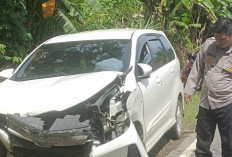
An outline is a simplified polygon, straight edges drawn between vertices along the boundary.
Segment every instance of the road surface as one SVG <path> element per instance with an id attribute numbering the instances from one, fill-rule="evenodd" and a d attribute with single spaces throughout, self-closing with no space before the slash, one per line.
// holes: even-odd
<path id="1" fill-rule="evenodd" d="M 176 149 L 171 151 L 166 157 L 195 157 L 194 151 L 196 148 L 196 135 L 197 134 L 193 133 L 186 138 L 185 139 Z M 218 130 L 217 130 L 215 134 L 215 137 L 213 142 L 211 146 L 211 150 L 213 154 L 213 157 L 221 157 L 221 142 Z"/>

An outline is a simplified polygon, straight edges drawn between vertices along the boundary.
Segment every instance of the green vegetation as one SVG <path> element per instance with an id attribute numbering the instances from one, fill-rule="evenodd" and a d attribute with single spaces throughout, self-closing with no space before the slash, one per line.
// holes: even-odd
<path id="1" fill-rule="evenodd" d="M 185 64 L 187 53 L 198 52 L 200 46 L 205 39 L 209 36 L 211 36 L 210 27 L 215 20 L 220 17 L 232 17 L 232 0 L 125 0 L 55 0 L 54 14 L 48 18 L 43 18 L 42 4 L 50 0 L 12 0 L 10 1 L 0 1 L 0 34 L 0 69 L 3 63 L 14 63 L 15 65 L 19 64 L 28 53 L 37 46 L 46 40 L 52 37 L 63 34 L 72 33 L 97 29 L 120 28 L 148 28 L 161 30 L 165 32 L 173 44 L 176 50 L 183 66 Z"/>
<path id="2" fill-rule="evenodd" d="M 190 131 L 190 132 L 194 131 L 196 124 L 196 117 L 198 112 L 199 104 L 200 96 L 200 92 L 198 92 L 193 96 L 192 101 L 187 104 L 185 104 L 185 112 L 183 126 L 185 131 Z"/>
<path id="3" fill-rule="evenodd" d="M 1 33 L 0 40 L 0 61 L 3 60 L 10 60 L 15 63 L 17 63 L 21 62 L 23 57 L 24 57 L 27 52 L 27 50 L 30 46 L 32 39 L 30 32 L 26 29 L 25 25 L 27 13 L 26 6 L 24 2 L 20 0 L 13 0 L 11 1 L 0 1 L 0 9 L 1 9 L 0 13 L 1 17 L 0 20 L 0 35 Z"/>

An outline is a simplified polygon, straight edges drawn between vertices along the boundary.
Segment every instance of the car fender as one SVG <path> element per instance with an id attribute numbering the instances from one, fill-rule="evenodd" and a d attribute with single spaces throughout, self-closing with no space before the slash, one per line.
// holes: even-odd
<path id="1" fill-rule="evenodd" d="M 143 111 L 144 109 L 143 104 L 144 106 L 142 94 L 138 86 L 137 84 L 137 86 L 133 92 L 132 92 L 128 98 L 127 103 L 127 109 L 131 119 L 132 119 L 133 122 L 139 122 L 141 124 L 143 132 L 144 133 L 145 132 L 144 121 L 144 111 Z M 144 140 L 145 139 L 144 134 L 143 135 L 142 134 Z M 139 136 L 141 136 L 140 134 Z"/>

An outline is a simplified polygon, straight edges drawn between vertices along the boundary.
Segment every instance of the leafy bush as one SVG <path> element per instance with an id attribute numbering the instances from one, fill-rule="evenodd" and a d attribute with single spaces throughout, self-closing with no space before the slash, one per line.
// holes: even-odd
<path id="1" fill-rule="evenodd" d="M 0 58 L 3 59 L 7 59 L 7 56 L 5 56 L 5 47 L 7 47 L 3 44 L 0 44 Z"/>
<path id="2" fill-rule="evenodd" d="M 98 29 L 117 28 L 140 27 L 139 23 L 140 24 L 142 20 L 142 17 L 140 17 L 140 8 L 142 4 L 141 1 L 137 0 L 109 0 L 91 1 L 96 3 L 94 5 L 88 2 L 87 0 L 83 1 L 76 2 L 72 0 L 73 4 L 73 5 L 79 13 L 81 17 L 81 23 L 80 20 L 75 20 L 71 17 L 72 21 L 74 25 L 77 29 L 79 31 L 93 30 Z"/>
<path id="3" fill-rule="evenodd" d="M 45 19 L 42 18 L 42 13 L 41 4 L 48 0 L 0 0 L 0 34 L 1 32 L 0 41 L 0 61 L 4 61 L 8 60 L 14 63 L 20 63 L 27 53 L 42 42 L 54 36 L 63 34 L 98 29 L 121 28 L 149 28 L 163 30 L 174 45 L 176 47 L 181 47 L 182 52 L 177 53 L 181 60 L 187 56 L 187 53 L 193 52 L 197 52 L 199 47 L 202 43 L 210 34 L 210 25 L 219 17 L 232 17 L 232 0 L 183 0 L 179 1 L 171 0 L 90 0 L 56 0 L 56 6 L 55 13 L 51 18 Z"/>
<path id="4" fill-rule="evenodd" d="M 1 49 L 0 51 L 1 55 L 0 59 L 3 60 L 11 60 L 12 62 L 19 63 L 26 54 L 27 50 L 30 46 L 30 43 L 32 39 L 30 34 L 28 30 L 26 29 L 25 24 L 27 12 L 26 9 L 25 0 L 13 0 L 7 1 L 3 0 L 5 1 L 0 1 L 0 12 L 1 16 L 0 21 L 0 32 L 1 36 L 0 37 Z"/>

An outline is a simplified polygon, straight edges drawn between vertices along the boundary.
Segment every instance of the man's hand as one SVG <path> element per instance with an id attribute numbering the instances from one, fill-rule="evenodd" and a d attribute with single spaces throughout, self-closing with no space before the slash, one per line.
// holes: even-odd
<path id="1" fill-rule="evenodd" d="M 192 96 L 188 94 L 185 94 L 184 99 L 185 97 L 185 104 L 187 104 L 191 102 L 192 100 Z"/>

